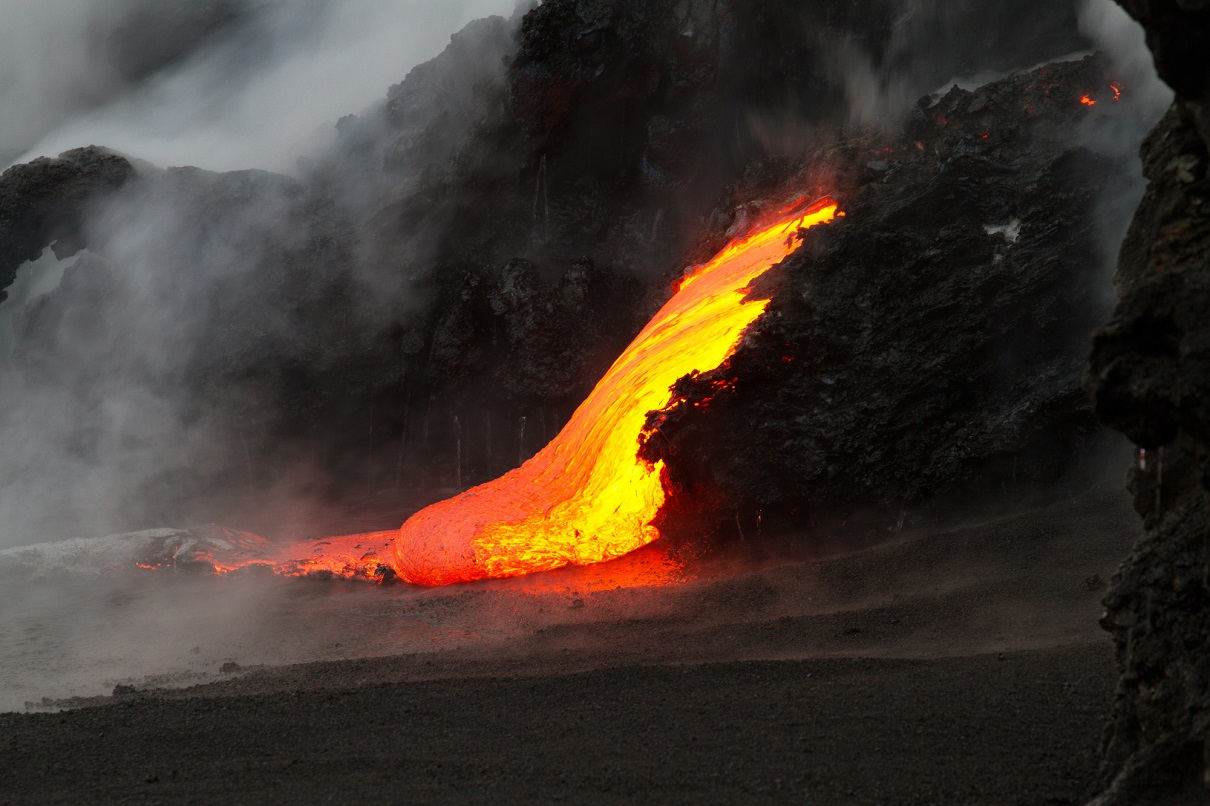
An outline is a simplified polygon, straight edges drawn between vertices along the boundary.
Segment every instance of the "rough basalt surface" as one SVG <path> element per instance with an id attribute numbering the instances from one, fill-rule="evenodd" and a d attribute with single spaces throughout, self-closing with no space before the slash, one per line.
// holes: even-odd
<path id="1" fill-rule="evenodd" d="M 1141 449 L 1127 479 L 1147 531 L 1114 578 L 1102 623 L 1114 637 L 1121 674 L 1114 723 L 1103 766 L 1105 789 L 1099 805 L 1210 802 L 1210 462 L 1210 129 L 1205 125 L 1210 118 L 1210 7 L 1197 2 L 1131 0 L 1122 4 L 1145 26 L 1159 72 L 1179 96 L 1172 109 L 1147 140 L 1142 151 L 1149 185 L 1122 251 L 1117 278 L 1121 299 L 1111 320 L 1095 337 L 1087 383 L 1099 417 L 1131 438 Z"/>
<path id="2" fill-rule="evenodd" d="M 667 460 L 670 474 L 689 499 L 700 499 L 704 489 L 719 491 L 749 531 L 874 509 L 899 526 L 910 513 L 952 507 L 959 496 L 1018 502 L 1052 483 L 1094 449 L 1095 423 L 1080 384 L 1089 334 L 1107 310 L 1107 279 L 1099 249 L 1097 202 L 1108 187 L 1124 181 L 1126 168 L 1073 143 L 1069 132 L 1119 112 L 1112 103 L 1090 108 L 1078 100 L 1087 94 L 1111 98 L 1110 80 L 1097 60 L 1091 58 L 1043 69 L 970 92 L 955 88 L 935 102 L 924 99 L 896 135 L 841 143 L 821 161 L 809 160 L 801 181 L 809 188 L 837 180 L 847 217 L 806 235 L 806 246 L 758 283 L 755 293 L 773 300 L 727 367 L 679 387 L 683 402 L 653 418 L 647 457 Z M 730 391 L 717 392 L 719 379 L 731 381 Z"/>
<path id="3" fill-rule="evenodd" d="M 121 187 L 135 175 L 135 169 L 127 158 L 96 147 L 88 147 L 67 152 L 56 159 L 40 159 L 10 168 L 0 175 L 0 303 L 7 299 L 7 289 L 15 279 L 18 268 L 25 262 L 38 259 L 46 247 L 53 247 L 57 255 L 64 257 L 74 254 L 85 240 L 83 230 L 86 217 L 100 201 Z"/>

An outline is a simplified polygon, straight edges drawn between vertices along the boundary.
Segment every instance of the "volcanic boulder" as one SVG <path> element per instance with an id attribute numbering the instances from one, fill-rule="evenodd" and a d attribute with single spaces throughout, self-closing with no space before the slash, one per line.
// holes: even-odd
<path id="1" fill-rule="evenodd" d="M 68 151 L 55 159 L 44 158 L 10 168 L 0 175 L 0 304 L 7 298 L 7 289 L 15 279 L 17 270 L 24 262 L 38 259 L 46 247 L 52 246 L 57 256 L 66 258 L 78 251 L 84 238 L 83 227 L 88 214 L 101 200 L 118 190 L 135 175 L 134 166 L 125 158 L 96 146 Z"/>
<path id="2" fill-rule="evenodd" d="M 1006 503 L 1051 483 L 1078 464 L 1096 430 L 1080 382 L 1089 333 L 1105 312 L 1107 279 L 1099 245 L 1098 202 L 1107 187 L 1124 180 L 1127 167 L 1084 149 L 1072 133 L 1118 111 L 1108 99 L 1101 108 L 1080 103 L 1086 93 L 1113 98 L 1104 66 L 1092 57 L 1045 68 L 970 91 L 954 88 L 941 98 L 923 99 L 895 137 L 847 141 L 807 162 L 799 186 L 822 187 L 834 181 L 848 217 L 811 234 L 805 247 L 760 281 L 757 292 L 773 300 L 727 367 L 680 385 L 678 405 L 651 420 L 658 438 L 647 441 L 647 458 L 667 460 L 671 479 L 690 498 L 723 498 L 754 531 L 781 523 L 800 528 L 804 518 L 833 516 L 844 521 L 855 510 L 873 510 L 900 526 L 908 511 L 971 495 Z"/>

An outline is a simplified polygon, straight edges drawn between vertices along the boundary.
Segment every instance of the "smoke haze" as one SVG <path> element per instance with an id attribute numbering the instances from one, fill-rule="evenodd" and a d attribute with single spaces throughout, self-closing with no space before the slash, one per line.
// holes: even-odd
<path id="1" fill-rule="evenodd" d="M 256 310 L 256 288 L 247 278 L 259 263 L 299 261 L 288 244 L 274 251 L 299 204 L 300 187 L 264 174 L 217 176 L 160 170 L 141 163 L 145 188 L 92 212 L 88 240 L 106 253 L 58 261 L 48 252 L 36 264 L 22 269 L 0 316 L 0 546 L 129 528 L 142 518 L 159 519 L 132 491 L 223 462 L 255 451 L 255 418 L 242 424 L 237 435 L 214 424 L 205 407 L 188 398 L 182 376 L 205 363 L 207 317 L 221 298 L 247 297 L 245 329 L 227 334 L 226 347 L 263 356 L 301 338 L 270 304 Z M 417 64 L 438 54 L 468 21 L 493 13 L 511 13 L 514 0 L 351 0 L 286 3 L 246 0 L 174 5 L 144 0 L 46 1 L 0 0 L 0 159 L 22 162 L 95 143 L 161 166 L 191 165 L 213 170 L 261 169 L 293 174 L 300 156 L 321 155 L 336 138 L 336 119 L 382 103 L 387 90 Z M 27 349 L 21 377 L 14 366 L 14 328 L 52 321 L 41 336 L 75 341 L 65 355 L 40 366 Z M 65 269 L 76 293 L 129 301 L 86 325 L 41 295 L 56 289 Z M 239 210 L 219 237 L 197 227 L 198 217 L 226 210 Z M 348 267 L 353 256 L 335 249 L 315 257 Z M 99 374 L 92 369 L 116 354 L 121 373 Z M 322 306 L 319 289 L 304 300 Z M 306 462 L 297 462 L 294 472 L 306 475 Z"/>
<path id="2" fill-rule="evenodd" d="M 1095 42 L 1098 49 L 1106 53 L 1126 88 L 1136 97 L 1142 100 L 1140 115 L 1155 124 L 1174 100 L 1174 93 L 1160 79 L 1155 68 L 1153 58 L 1146 44 L 1144 28 L 1112 0 L 1082 0 L 1079 11 L 1080 29 Z"/>
<path id="3" fill-rule="evenodd" d="M 1079 135 L 1091 150 L 1109 156 L 1130 166 L 1130 181 L 1122 183 L 1102 199 L 1100 213 L 1107 279 L 1116 271 L 1119 252 L 1136 209 L 1146 189 L 1139 150 L 1145 136 L 1158 123 L 1174 100 L 1174 92 L 1159 78 L 1141 26 L 1112 0 L 1081 0 L 1079 7 L 1079 27 L 1108 58 L 1129 113 L 1084 129 Z M 1116 294 L 1108 281 L 1103 289 L 1102 300 L 1107 317 L 1116 302 Z"/>
<path id="4" fill-rule="evenodd" d="M 182 59 L 132 84 L 111 64 L 114 35 L 136 14 L 163 4 L 148 0 L 52 0 L 36 3 L 2 0 L 0 39 L 0 155 L 19 163 L 95 142 L 161 165 L 194 165 L 213 170 L 255 168 L 292 173 L 296 159 L 330 138 L 334 121 L 382 99 L 388 86 L 401 80 L 412 66 L 438 55 L 454 32 L 475 18 L 512 12 L 514 0 L 310 0 L 287 3 L 252 0 L 227 4 L 236 18 L 187 50 Z"/>

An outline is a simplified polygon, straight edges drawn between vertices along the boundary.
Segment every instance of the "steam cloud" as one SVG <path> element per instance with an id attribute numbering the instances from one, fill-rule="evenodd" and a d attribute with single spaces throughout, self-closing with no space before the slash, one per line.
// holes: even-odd
<path id="1" fill-rule="evenodd" d="M 258 650 L 275 634 L 307 632 L 280 628 L 296 609 L 260 581 L 236 581 L 218 598 L 207 580 L 174 579 L 167 587 L 150 578 L 88 576 L 111 567 L 129 568 L 146 540 L 137 536 L 60 543 L 41 549 L 52 567 L 37 581 L 24 580 L 25 568 L 5 547 L 100 535 L 155 521 L 153 500 L 131 517 L 131 492 L 183 465 L 207 463 L 216 451 L 231 450 L 208 418 L 189 413 L 189 402 L 172 383 L 189 363 L 207 299 L 241 283 L 235 275 L 256 258 L 238 244 L 257 238 L 291 200 L 290 184 L 266 174 L 249 173 L 244 180 L 265 186 L 241 225 L 208 242 L 166 181 L 97 212 L 89 227 L 106 258 L 86 253 L 60 263 L 51 253 L 23 268 L 0 311 L 0 601 L 1 711 L 46 694 L 107 693 L 114 683 L 168 669 L 214 671 L 225 658 L 270 662 L 311 660 L 323 655 L 313 637 L 295 649 Z M 336 119 L 379 104 L 412 67 L 440 53 L 450 35 L 475 18 L 513 12 L 515 0 L 198 0 L 0 0 L 0 167 L 96 143 L 163 166 L 194 165 L 213 170 L 259 169 L 295 173 L 298 158 L 321 154 L 335 136 Z M 16 370 L 13 326 L 26 305 L 54 290 L 77 260 L 82 264 L 66 281 L 77 282 L 114 264 L 141 305 L 126 316 L 117 340 L 129 365 L 145 370 L 119 379 L 96 378 L 84 408 L 58 385 Z M 89 377 L 90 347 L 82 338 L 69 365 L 50 368 L 73 380 Z M 188 276 L 165 276 L 162 259 L 184 260 L 183 250 L 196 248 Z M 256 327 L 278 332 L 289 325 L 266 312 Z M 187 18 L 182 30 L 160 28 L 166 15 Z M 171 32 L 175 51 L 146 54 Z M 79 445 L 81 412 L 88 416 L 86 451 Z M 304 521 L 310 513 L 295 499 L 288 514 Z M 152 26 L 140 41 L 138 26 Z"/>
<path id="2" fill-rule="evenodd" d="M 1152 125 L 1163 115 L 1174 99 L 1174 93 L 1160 79 L 1155 69 L 1152 55 L 1145 42 L 1145 33 L 1141 25 L 1134 20 L 1113 0 L 1081 0 L 1079 12 L 1080 29 L 1095 42 L 1099 50 L 1108 54 L 1125 87 L 1141 101 L 1141 117 Z"/>
<path id="3" fill-rule="evenodd" d="M 377 101 L 416 64 L 439 54 L 453 33 L 475 18 L 512 12 L 514 0 L 309 0 L 287 3 L 252 0 L 225 3 L 239 17 L 200 43 L 179 62 L 132 84 L 110 62 L 116 34 L 149 10 L 166 4 L 151 0 L 49 0 L 37 3 L 0 0 L 0 15 L 6 21 L 0 33 L 0 159 L 8 153 L 16 163 L 96 142 L 162 166 L 192 165 L 217 171 L 254 168 L 291 173 L 297 157 L 307 154 L 332 133 L 332 124 L 343 115 L 360 112 Z"/>
<path id="4" fill-rule="evenodd" d="M 266 0 L 215 0 L 205 3 L 164 3 L 159 0 L 49 0 L 37 3 L 0 1 L 0 163 L 17 163 L 95 143 L 162 166 L 191 165 L 213 170 L 261 169 L 289 174 L 297 171 L 297 158 L 322 153 L 336 135 L 335 120 L 374 105 L 417 64 L 438 54 L 466 22 L 494 13 L 511 14 L 515 0 L 311 0 L 283 3 Z M 26 303 L 55 288 L 65 268 L 48 253 L 34 266 L 24 267 L 0 315 L 0 547 L 126 528 L 122 504 L 141 482 L 212 454 L 213 430 L 205 418 L 186 417 L 183 400 L 162 382 L 177 376 L 188 361 L 204 300 L 231 279 L 230 272 L 254 258 L 208 240 L 190 277 L 164 277 L 149 253 L 172 242 L 199 241 L 187 211 L 162 194 L 124 203 L 89 223 L 146 305 L 132 315 L 119 341 L 159 382 L 118 384 L 98 379 L 90 456 L 84 460 L 73 441 L 79 406 L 48 388 L 23 382 L 13 368 L 13 322 Z M 284 185 L 242 224 L 243 237 L 250 239 L 279 213 L 289 191 Z M 58 366 L 57 372 L 85 377 L 89 360 L 83 348 L 76 366 Z M 176 37 L 169 53 L 146 55 L 164 37 Z M 284 326 L 267 318 L 265 328 Z"/>

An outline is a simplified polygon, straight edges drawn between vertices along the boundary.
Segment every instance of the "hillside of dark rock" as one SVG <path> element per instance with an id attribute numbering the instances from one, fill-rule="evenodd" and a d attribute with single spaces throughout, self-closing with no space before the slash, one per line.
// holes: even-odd
<path id="1" fill-rule="evenodd" d="M 807 245 L 759 283 L 758 292 L 773 302 L 727 367 L 681 385 L 682 403 L 655 418 L 647 456 L 666 459 L 690 506 L 706 488 L 740 510 L 739 517 L 754 532 L 758 522 L 791 526 L 805 514 L 843 519 L 854 510 L 877 508 L 900 526 L 908 512 L 931 515 L 961 496 L 1025 500 L 1098 451 L 1095 423 L 1079 382 L 1090 332 L 1106 313 L 1108 297 L 1097 200 L 1128 179 L 1127 165 L 1092 153 L 1072 133 L 1118 114 L 1105 65 L 1092 58 L 1054 65 L 969 92 L 955 88 L 939 99 L 922 101 L 893 136 L 846 141 L 804 163 L 800 183 L 824 190 L 832 183 L 848 214 L 842 221 L 807 236 Z M 731 381 L 730 391 L 717 393 L 714 382 Z M 1101 99 L 1095 107 L 1080 102 L 1085 96 Z"/>
<path id="2" fill-rule="evenodd" d="M 1077 385 L 1082 340 L 1098 317 L 1094 210 L 1097 197 L 1124 169 L 1082 148 L 1081 127 L 1114 112 L 1102 63 L 1088 60 L 922 100 L 904 121 L 864 118 L 856 100 L 871 93 L 911 103 L 959 76 L 1009 71 L 1087 48 L 1072 4 L 1035 4 L 1034 12 L 962 2 L 941 13 L 906 16 L 900 3 L 606 2 L 553 0 L 513 19 L 481 20 L 455 36 L 445 54 L 417 68 L 374 109 L 339 121 L 336 149 L 300 165 L 298 178 L 151 166 L 95 149 L 13 168 L 1 179 L 0 253 L 5 278 L 47 246 L 63 257 L 86 250 L 55 291 L 28 304 L 17 317 L 15 361 L 25 387 L 71 403 L 47 450 L 21 459 L 13 478 L 49 473 L 62 455 L 103 468 L 112 443 L 140 446 L 113 529 L 194 518 L 222 520 L 224 497 L 284 489 L 315 497 L 398 490 L 420 502 L 513 468 L 553 436 L 608 365 L 667 296 L 670 279 L 709 254 L 761 210 L 796 192 L 835 194 L 850 215 L 789 262 L 767 287 L 774 309 L 733 363 L 735 394 L 694 422 L 667 424 L 683 486 L 704 481 L 746 520 L 766 511 L 793 523 L 808 510 L 843 514 L 859 501 L 887 518 L 971 490 L 1009 500 L 1078 466 L 1091 421 Z M 102 415 L 115 397 L 136 408 L 154 400 L 157 414 L 114 436 Z M 54 531 L 80 533 L 63 505 Z M 1095 110 L 1077 103 L 1084 92 L 1104 99 Z"/>

